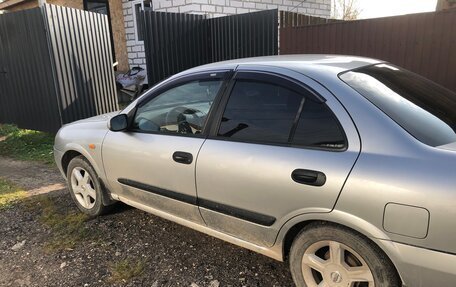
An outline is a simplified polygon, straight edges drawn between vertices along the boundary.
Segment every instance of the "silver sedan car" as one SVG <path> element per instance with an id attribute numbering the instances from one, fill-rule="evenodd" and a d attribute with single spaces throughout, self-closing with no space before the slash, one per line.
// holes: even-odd
<path id="1" fill-rule="evenodd" d="M 296 55 L 245 59 L 211 64 L 182 72 L 155 86 L 121 112 L 96 117 L 69 124 L 60 129 L 55 139 L 55 160 L 63 175 L 67 178 L 70 194 L 81 211 L 91 216 L 100 215 L 118 201 L 281 261 L 287 260 L 296 286 L 417 287 L 456 286 L 456 95 L 428 80 L 389 63 L 368 58 L 321 55 Z"/>

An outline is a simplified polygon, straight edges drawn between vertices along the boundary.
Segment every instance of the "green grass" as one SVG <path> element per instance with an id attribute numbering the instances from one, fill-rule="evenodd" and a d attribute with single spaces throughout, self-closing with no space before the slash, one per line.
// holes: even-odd
<path id="1" fill-rule="evenodd" d="M 51 232 L 51 236 L 49 240 L 45 245 L 45 250 L 50 252 L 76 248 L 78 244 L 83 244 L 88 241 L 97 239 L 98 234 L 89 231 L 86 223 L 89 218 L 87 215 L 79 212 L 73 212 L 59 211 L 53 199 L 46 195 L 30 197 L 25 206 L 30 210 L 40 211 L 39 221 L 49 228 Z"/>
<path id="2" fill-rule="evenodd" d="M 5 137 L 0 140 L 0 155 L 22 160 L 35 161 L 51 164 L 54 162 L 53 155 L 53 148 L 54 136 L 43 132 L 20 129 L 13 125 L 4 125 L 0 124 L 0 138 Z"/>
<path id="3" fill-rule="evenodd" d="M 140 260 L 134 259 L 127 259 L 129 258 L 118 261 L 110 266 L 111 276 L 108 280 L 112 282 L 127 281 L 135 277 L 137 277 L 143 274 L 145 266 L 145 261 L 141 259 Z"/>
<path id="4" fill-rule="evenodd" d="M 18 201 L 26 197 L 27 193 L 20 188 L 16 186 L 10 182 L 1 178 L 0 179 L 0 210 L 4 208 L 7 208 L 11 206 Z"/>

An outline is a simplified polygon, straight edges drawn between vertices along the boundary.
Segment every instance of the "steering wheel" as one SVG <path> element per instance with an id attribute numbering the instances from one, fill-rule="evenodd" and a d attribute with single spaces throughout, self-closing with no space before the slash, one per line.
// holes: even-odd
<path id="1" fill-rule="evenodd" d="M 205 114 L 199 110 L 191 108 L 188 108 L 180 106 L 172 109 L 167 113 L 165 118 L 166 124 L 173 122 L 177 122 L 178 128 L 178 133 L 187 134 L 193 134 L 193 132 L 189 122 L 187 120 L 187 116 L 191 116 L 193 120 L 191 122 L 197 126 L 201 127 Z"/>

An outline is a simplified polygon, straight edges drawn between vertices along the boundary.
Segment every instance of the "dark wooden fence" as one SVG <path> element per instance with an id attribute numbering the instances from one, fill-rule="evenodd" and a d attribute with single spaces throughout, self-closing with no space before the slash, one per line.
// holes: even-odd
<path id="1" fill-rule="evenodd" d="M 0 123 L 13 123 L 22 128 L 54 132 L 63 124 L 84 118 L 116 110 L 118 109 L 114 75 L 107 17 L 102 15 L 79 10 L 45 4 L 43 7 L 0 15 Z"/>
<path id="2" fill-rule="evenodd" d="M 257 56 L 276 55 L 278 51 L 278 10 L 272 10 L 208 19 L 204 16 L 184 14 L 147 11 L 143 13 L 145 36 L 145 47 L 147 63 L 149 85 L 154 84 L 176 73 L 195 66 L 223 60 Z"/>
<path id="3" fill-rule="evenodd" d="M 313 53 L 355 55 L 377 58 L 388 61 L 422 75 L 456 92 L 456 10 L 441 12 L 419 14 L 364 20 L 297 27 L 285 27 L 280 29 L 280 54 Z"/>

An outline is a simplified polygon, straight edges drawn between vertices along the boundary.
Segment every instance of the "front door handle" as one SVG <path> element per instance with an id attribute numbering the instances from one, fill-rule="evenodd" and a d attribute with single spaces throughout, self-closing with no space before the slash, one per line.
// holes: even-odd
<path id="1" fill-rule="evenodd" d="M 184 164 L 191 164 L 193 160 L 193 158 L 192 154 L 185 152 L 179 151 L 177 151 L 173 153 L 173 160 L 176 162 Z"/>
<path id="2" fill-rule="evenodd" d="M 307 185 L 316 186 L 322 186 L 325 184 L 326 180 L 326 176 L 324 173 L 317 171 L 302 169 L 297 169 L 292 172 L 291 176 L 294 181 L 298 183 Z"/>

